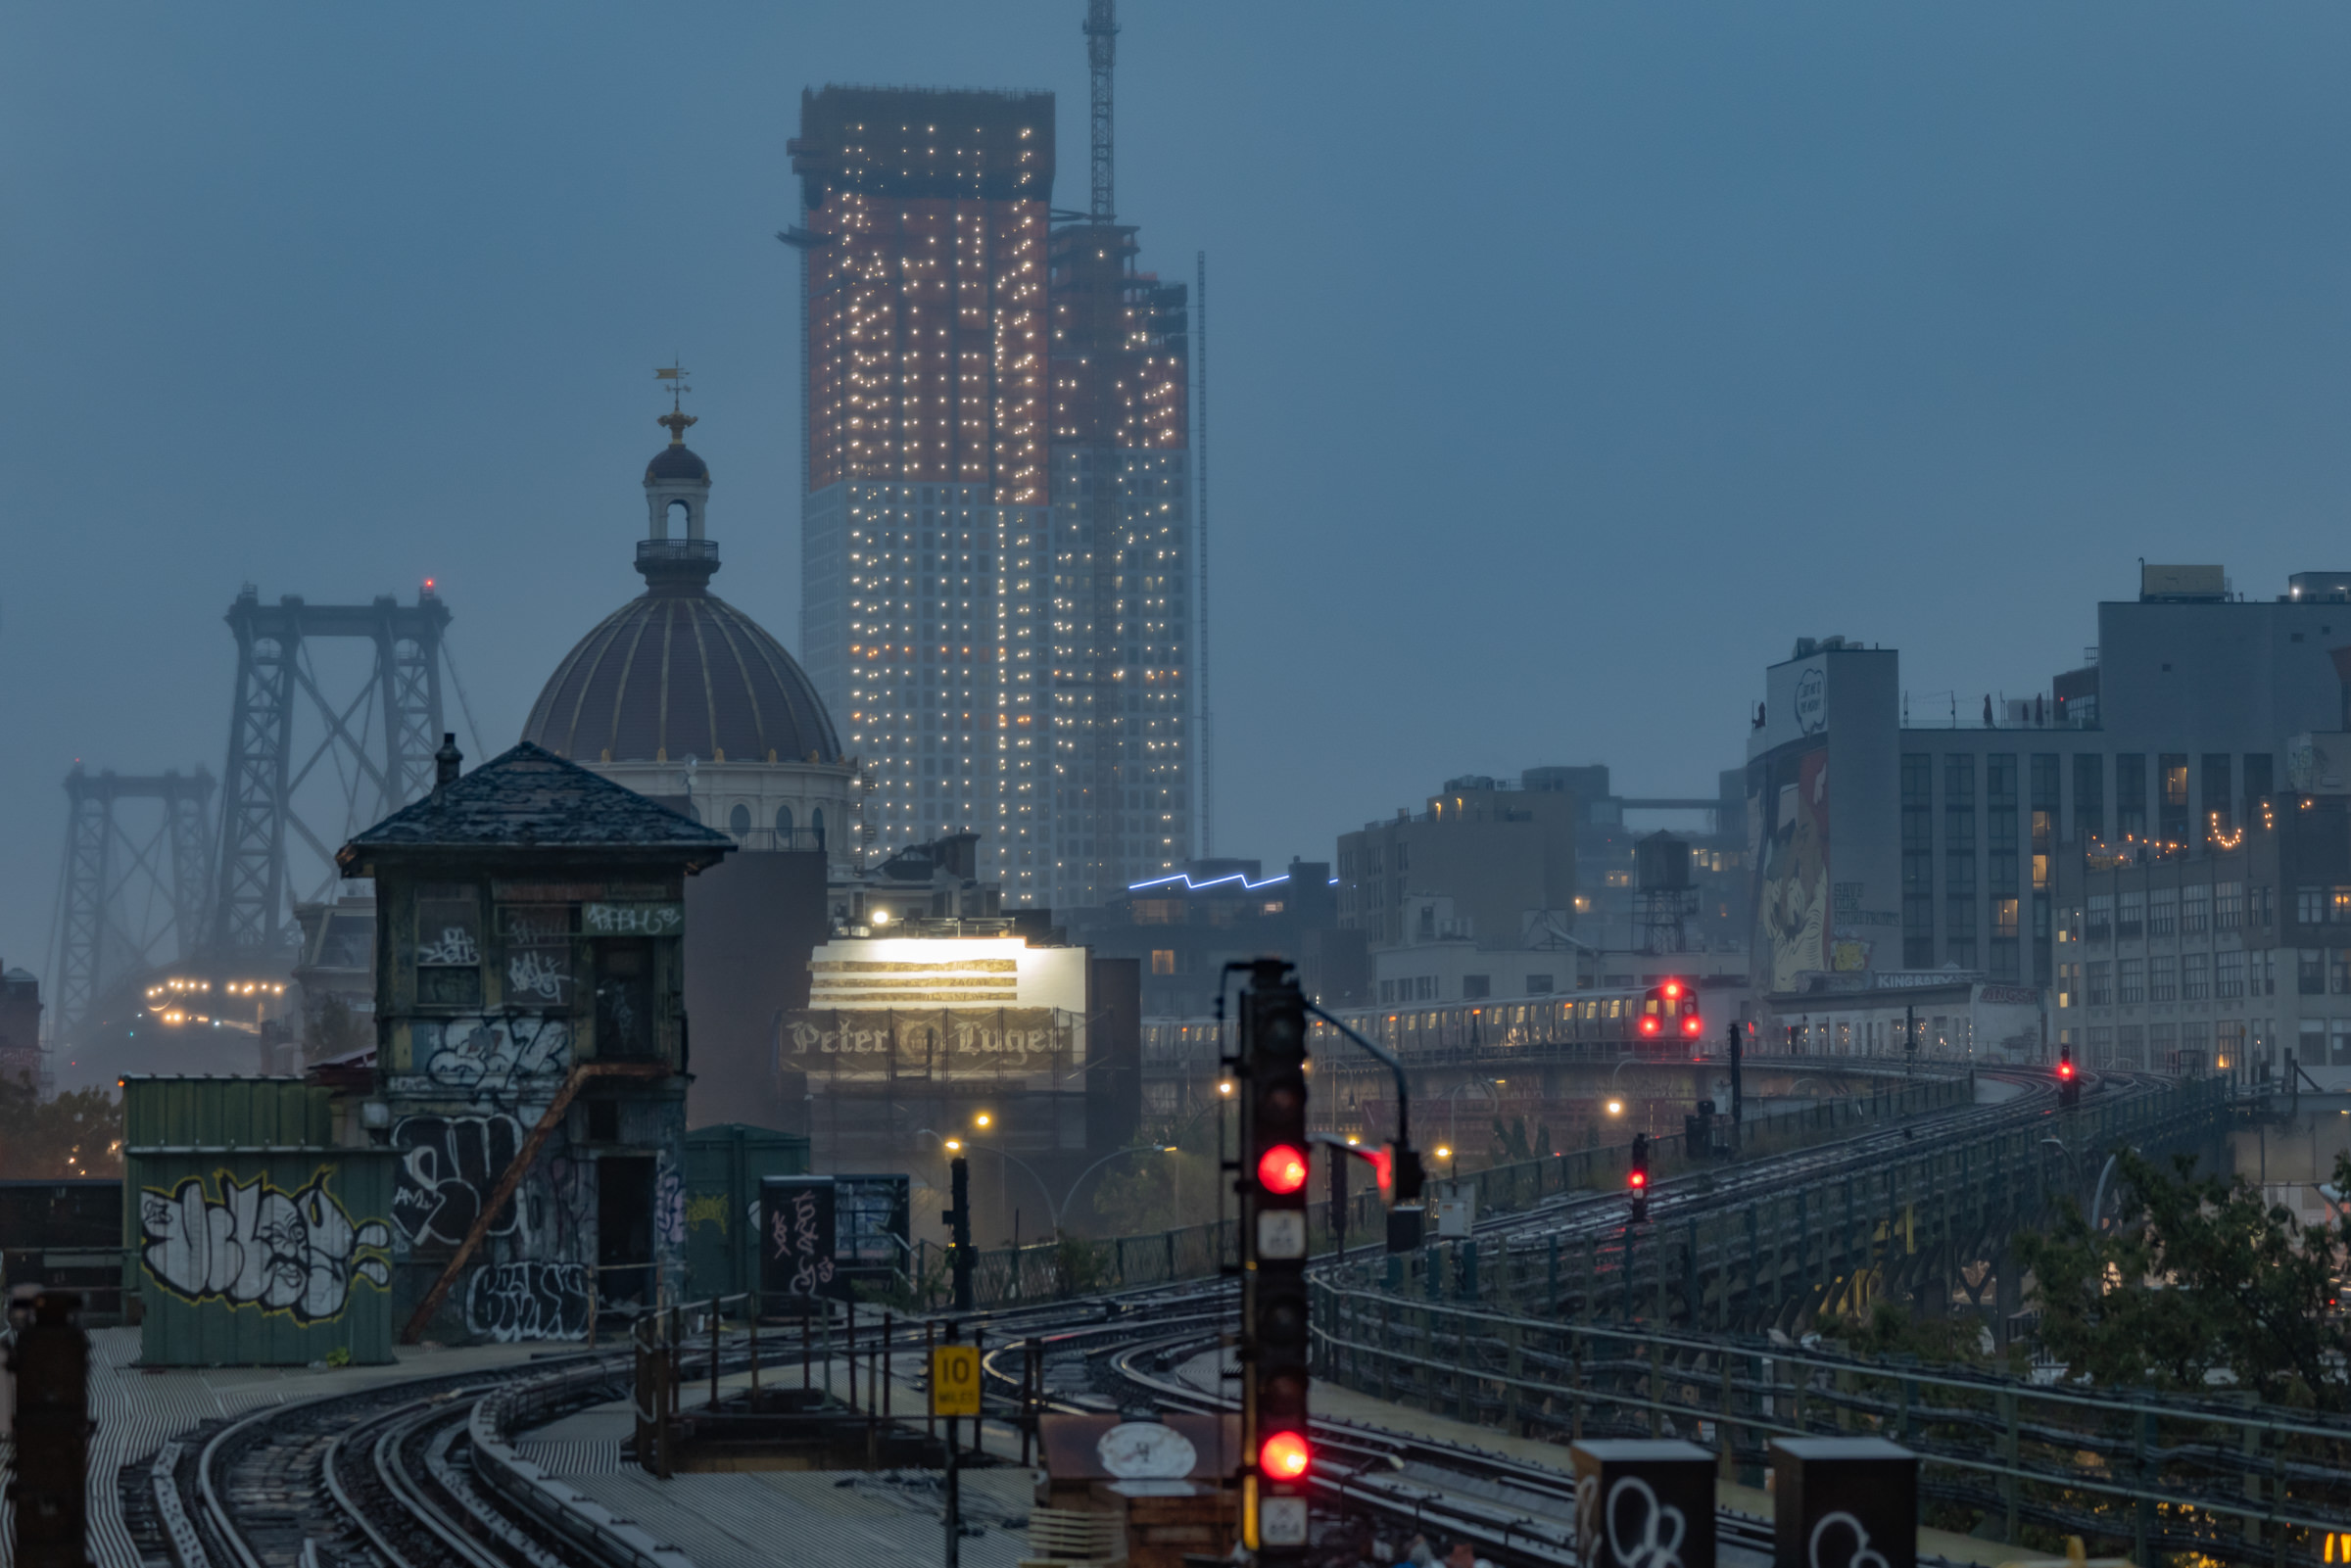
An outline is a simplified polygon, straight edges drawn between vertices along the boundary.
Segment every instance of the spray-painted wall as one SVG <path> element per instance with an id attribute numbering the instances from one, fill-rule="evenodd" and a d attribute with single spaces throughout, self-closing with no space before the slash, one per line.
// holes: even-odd
<path id="1" fill-rule="evenodd" d="M 638 1076 L 586 1077 L 420 1337 L 448 1343 L 582 1338 L 595 1302 L 654 1301 L 680 1288 L 685 1232 L 681 897 L 677 882 L 566 881 L 478 875 L 458 881 L 443 867 L 431 880 L 379 872 L 379 1117 L 398 1161 L 391 1203 L 396 1305 L 405 1324 L 480 1220 L 487 1202 L 580 1067 L 600 1062 L 626 1064 Z"/>

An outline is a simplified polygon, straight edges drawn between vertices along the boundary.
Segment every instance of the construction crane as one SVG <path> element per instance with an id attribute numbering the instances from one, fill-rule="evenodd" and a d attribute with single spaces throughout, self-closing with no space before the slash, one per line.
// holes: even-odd
<path id="1" fill-rule="evenodd" d="M 1089 0 L 1084 27 L 1091 77 L 1091 221 L 1105 225 L 1115 222 L 1113 109 L 1113 75 L 1118 28 L 1115 14 L 1115 0 Z"/>

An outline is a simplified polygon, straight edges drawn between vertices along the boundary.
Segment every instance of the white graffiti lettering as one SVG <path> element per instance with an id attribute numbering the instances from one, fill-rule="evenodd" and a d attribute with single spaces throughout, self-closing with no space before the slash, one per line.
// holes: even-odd
<path id="1" fill-rule="evenodd" d="M 560 1078 L 570 1066 L 571 1028 L 566 1021 L 525 1015 L 512 1017 L 477 1016 L 437 1022 L 420 1022 L 415 1026 L 417 1047 L 427 1076 L 439 1087 L 463 1090 L 519 1086 L 532 1080 Z"/>
<path id="2" fill-rule="evenodd" d="M 680 1172 L 665 1153 L 661 1157 L 657 1173 L 654 1214 L 656 1231 L 664 1247 L 671 1250 L 683 1247 L 685 1239 L 687 1203 L 684 1185 Z"/>
<path id="3" fill-rule="evenodd" d="M 301 1324 L 332 1320 L 343 1313 L 355 1278 L 388 1288 L 391 1273 L 381 1254 L 393 1241 L 388 1226 L 374 1219 L 356 1225 L 341 1203 L 326 1190 L 330 1172 L 321 1168 L 302 1189 L 289 1193 L 259 1178 L 240 1186 L 225 1171 L 218 1174 L 220 1200 L 208 1199 L 202 1177 L 185 1177 L 174 1190 L 144 1189 L 140 1209 L 143 1257 L 150 1275 L 187 1302 L 224 1301 L 233 1307 L 258 1306 L 265 1312 L 286 1310 Z"/>
<path id="4" fill-rule="evenodd" d="M 1833 1511 L 1823 1516 L 1816 1524 L 1809 1539 L 1807 1551 L 1810 1568 L 1889 1568 L 1887 1558 L 1875 1549 L 1866 1529 L 1855 1515 L 1847 1511 Z M 1850 1550 L 1841 1557 L 1823 1557 L 1824 1544 L 1834 1532 L 1850 1532 L 1852 1543 Z"/>
<path id="5" fill-rule="evenodd" d="M 592 933 L 609 935 L 673 935 L 682 930 L 682 906 L 674 904 L 649 904 L 644 905 L 590 903 L 583 907 L 583 928 Z"/>
<path id="6" fill-rule="evenodd" d="M 478 944 L 472 933 L 460 926 L 445 927 L 438 941 L 420 944 L 417 951 L 417 964 L 427 966 L 460 966 L 477 964 L 479 960 Z"/>
<path id="7" fill-rule="evenodd" d="M 1576 1483 L 1576 1507 L 1578 1540 L 1585 1562 L 1597 1561 L 1604 1526 L 1611 1568 L 1683 1568 L 1679 1551 L 1687 1532 L 1687 1519 L 1681 1509 L 1660 1502 L 1652 1487 L 1638 1476 L 1622 1477 L 1609 1487 L 1603 1510 L 1599 1475 L 1589 1473 Z"/>
<path id="8" fill-rule="evenodd" d="M 524 950 L 509 955 L 507 969 L 507 991 L 514 997 L 559 1003 L 568 1000 L 567 992 L 573 980 L 567 965 L 542 951 Z"/>
<path id="9" fill-rule="evenodd" d="M 464 1315 L 469 1331 L 497 1343 L 582 1338 L 587 1334 L 590 1309 L 589 1268 L 580 1263 L 519 1262 L 481 1267 L 469 1275 L 464 1302 Z"/>

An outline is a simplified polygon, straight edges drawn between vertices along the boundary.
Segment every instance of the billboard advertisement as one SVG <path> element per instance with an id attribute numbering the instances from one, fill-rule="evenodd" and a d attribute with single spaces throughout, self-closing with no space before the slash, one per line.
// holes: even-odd
<path id="1" fill-rule="evenodd" d="M 1083 1064 L 1088 955 L 1082 947 L 1031 948 L 1020 938 L 879 938 L 831 940 L 811 956 L 810 1008 L 780 1015 L 775 1045 L 778 1067 L 820 1080 L 975 1079 L 1058 1081 Z"/>

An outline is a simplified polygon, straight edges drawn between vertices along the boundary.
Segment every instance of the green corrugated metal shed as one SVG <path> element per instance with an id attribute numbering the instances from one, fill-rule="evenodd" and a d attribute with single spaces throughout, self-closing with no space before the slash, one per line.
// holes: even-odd
<path id="1" fill-rule="evenodd" d="M 755 1288 L 758 1261 L 752 1216 L 764 1176 L 805 1174 L 809 1168 L 810 1141 L 807 1137 L 745 1124 L 728 1123 L 690 1130 L 686 1136 L 686 1257 L 689 1294 L 695 1297 L 726 1296 Z"/>
<path id="2" fill-rule="evenodd" d="M 378 1148 L 188 1147 L 134 1149 L 126 1156 L 125 1278 L 136 1280 L 143 1302 L 142 1363 L 151 1366 L 310 1364 L 343 1351 L 356 1365 L 392 1361 L 392 1308 L 388 1285 L 393 1240 L 390 1221 L 399 1152 Z"/>
<path id="3" fill-rule="evenodd" d="M 121 1079 L 124 1095 L 124 1146 L 126 1150 L 160 1147 L 324 1147 L 332 1143 L 329 1091 L 295 1077 L 169 1076 L 136 1075 Z"/>

